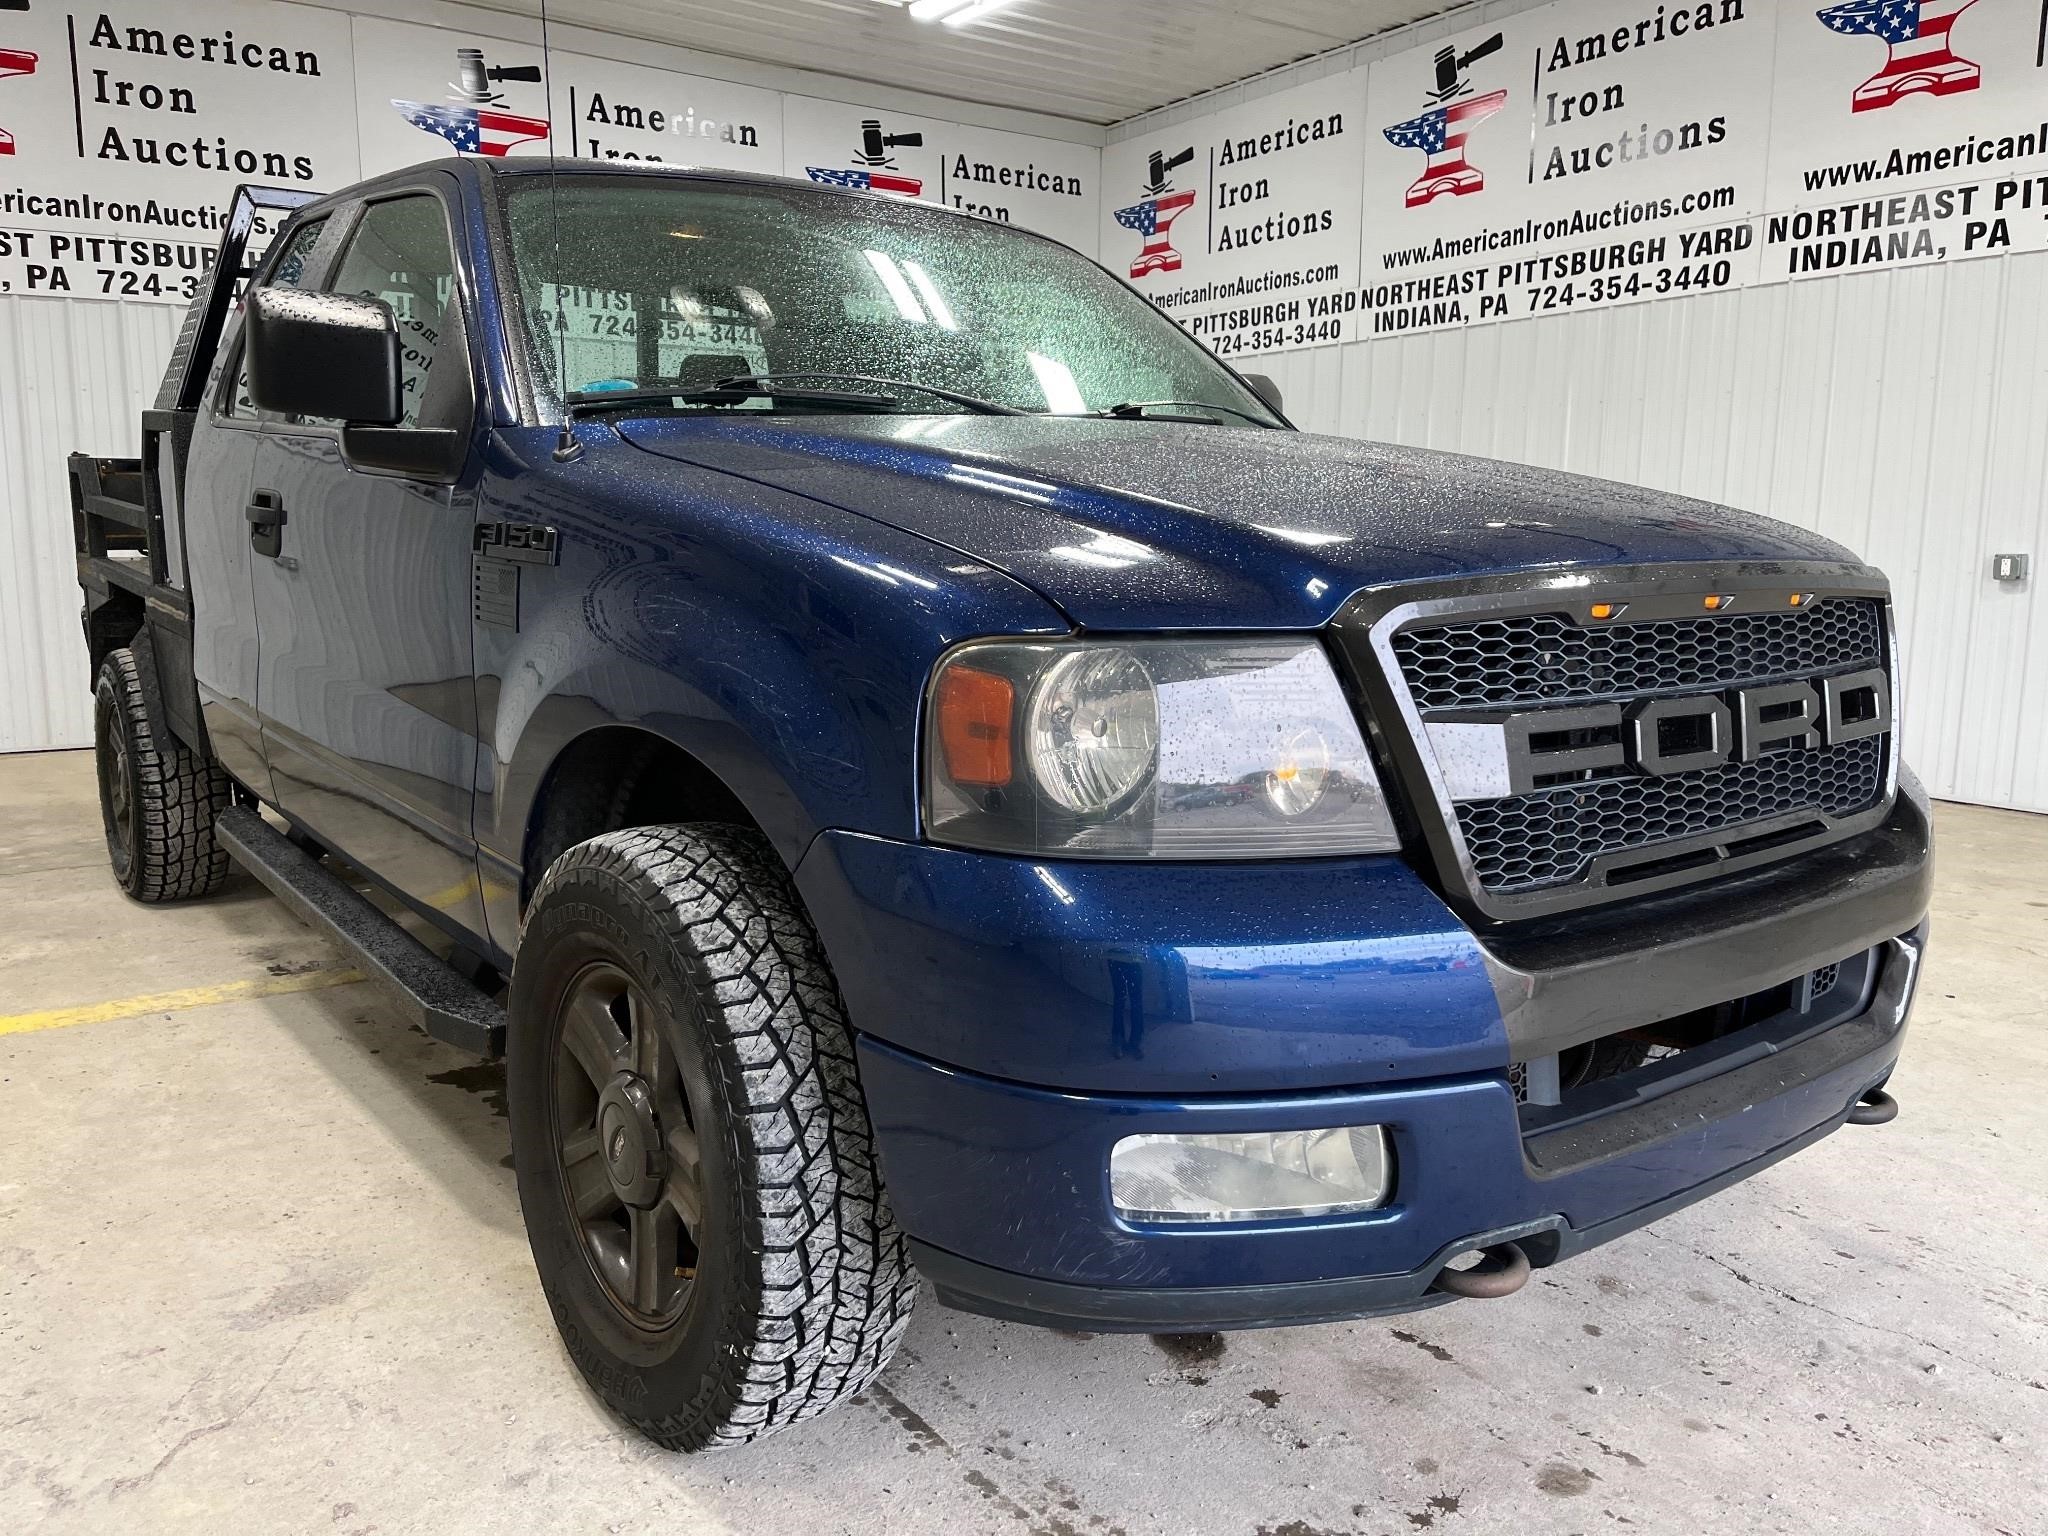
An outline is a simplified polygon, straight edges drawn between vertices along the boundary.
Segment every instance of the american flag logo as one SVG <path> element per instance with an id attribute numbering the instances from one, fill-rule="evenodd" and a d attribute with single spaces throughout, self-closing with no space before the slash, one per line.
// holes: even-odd
<path id="1" fill-rule="evenodd" d="M 490 107 L 435 105 L 393 98 L 391 105 L 411 124 L 445 139 L 459 152 L 502 158 L 513 145 L 546 137 L 550 129 L 547 120 L 506 113 Z"/>
<path id="2" fill-rule="evenodd" d="M 1461 196 L 1480 191 L 1485 185 L 1483 173 L 1466 161 L 1465 146 L 1470 130 L 1505 107 L 1507 90 L 1497 91 L 1436 109 L 1383 130 L 1386 139 L 1397 147 L 1419 149 L 1428 157 L 1424 173 L 1406 190 L 1405 206 L 1420 207 L 1445 194 Z"/>
<path id="3" fill-rule="evenodd" d="M 1114 217 L 1120 225 L 1139 234 L 1145 240 L 1141 252 L 1131 263 L 1130 276 L 1134 280 L 1154 271 L 1176 271 L 1182 266 L 1182 256 L 1169 242 L 1170 225 L 1195 202 L 1198 193 L 1191 189 L 1153 198 L 1114 211 Z"/>
<path id="4" fill-rule="evenodd" d="M 1890 49 L 1886 65 L 1852 93 L 1852 111 L 1858 112 L 1886 107 L 1908 95 L 1921 92 L 1942 95 L 1977 89 L 1981 82 L 1981 67 L 1957 56 L 1950 49 L 1949 34 L 1956 17 L 1975 0 L 1850 0 L 1815 13 L 1822 24 L 1834 32 L 1851 36 L 1870 35 L 1883 39 Z"/>
<path id="5" fill-rule="evenodd" d="M 9 49 L 0 49 L 0 78 L 34 73 L 38 60 L 38 55 L 32 52 Z M 15 141 L 11 133 L 4 129 L 0 129 L 0 155 L 14 155 L 16 151 Z"/>
<path id="6" fill-rule="evenodd" d="M 883 171 L 807 167 L 807 174 L 814 182 L 835 187 L 893 193 L 914 197 L 921 195 L 922 179 Z"/>

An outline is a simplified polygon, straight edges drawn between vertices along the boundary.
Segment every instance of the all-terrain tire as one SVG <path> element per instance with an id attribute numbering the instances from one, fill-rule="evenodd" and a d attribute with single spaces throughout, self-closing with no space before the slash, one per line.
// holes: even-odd
<path id="1" fill-rule="evenodd" d="M 569 1353 L 594 1390 L 625 1420 L 663 1447 L 684 1451 L 740 1445 L 817 1415 L 861 1391 L 891 1358 L 907 1325 L 918 1282 L 886 1198 L 842 1002 L 818 940 L 773 850 L 756 832 L 700 823 L 616 831 L 569 848 L 544 875 L 530 906 L 512 980 L 507 1069 L 514 1157 L 525 1220 L 542 1286 Z M 586 1086 L 575 1079 L 567 1018 L 594 973 L 631 989 L 619 1015 L 637 1037 L 642 1009 L 659 1022 L 675 1075 L 698 1150 L 699 1218 L 684 1237 L 695 1249 L 678 1317 L 649 1321 L 602 1278 L 588 1200 L 571 1198 L 572 1141 L 591 1132 L 563 1103 Z"/>
<path id="2" fill-rule="evenodd" d="M 214 819 L 230 802 L 231 784 L 224 772 L 160 726 L 161 712 L 153 707 L 153 680 L 144 671 L 147 653 L 124 647 L 108 653 L 101 666 L 95 687 L 95 744 L 101 805 L 112 871 L 124 892 L 142 902 L 161 903 L 209 895 L 229 874 L 229 858 L 214 839 Z"/>

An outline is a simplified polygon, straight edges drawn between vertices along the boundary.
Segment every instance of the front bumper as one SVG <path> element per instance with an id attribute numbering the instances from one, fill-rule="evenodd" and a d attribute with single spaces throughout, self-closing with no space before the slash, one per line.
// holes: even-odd
<path id="1" fill-rule="evenodd" d="M 1540 1267 L 1609 1240 L 1763 1169 L 1841 1126 L 1858 1099 L 1891 1075 L 1916 981 L 1921 932 L 1890 940 L 1866 1010 L 1813 1037 L 1599 1120 L 1594 1135 L 1582 1126 L 1524 1139 L 1510 1089 L 1499 1078 L 1440 1082 L 1352 1093 L 1173 1101 L 1046 1092 L 948 1069 L 865 1039 L 858 1054 L 895 1207 L 924 1275 L 947 1304 L 1014 1320 L 1107 1331 L 1250 1327 L 1413 1310 L 1449 1299 L 1430 1288 L 1445 1263 L 1473 1249 L 1517 1239 Z M 1112 1210 L 1105 1167 L 1116 1139 L 1150 1130 L 1225 1131 L 1368 1123 L 1388 1126 L 1398 1167 L 1395 1205 L 1359 1217 L 1199 1228 L 1150 1226 L 1123 1221 Z"/>
<path id="2" fill-rule="evenodd" d="M 1446 1262 L 1471 1248 L 1518 1239 L 1539 1266 L 1607 1240 L 1767 1166 L 1834 1129 L 1893 1070 L 1912 996 L 1931 875 L 1925 803 L 1903 794 L 1881 832 L 1731 883 L 1714 898 L 1725 926 L 1692 925 L 1672 966 L 1692 980 L 1696 1005 L 1773 984 L 1873 947 L 1882 951 L 1863 1010 L 1810 1036 L 1721 1058 L 1711 1074 L 1682 1073 L 1660 1093 L 1585 1121 L 1525 1135 L 1507 1076 L 1516 999 L 1552 1017 L 1558 999 L 1666 998 L 1654 936 L 1570 947 L 1562 932 L 1482 948 L 1408 868 L 1395 859 L 1317 861 L 1293 867 L 1047 865 L 829 833 L 798 870 L 798 883 L 836 966 L 858 1037 L 859 1064 L 894 1209 L 941 1300 L 1003 1317 L 1080 1328 L 1162 1330 L 1304 1322 L 1435 1305 L 1432 1283 Z M 1133 1224 L 1113 1211 L 1107 1173 L 1110 1146 L 1135 1133 L 1262 1131 L 1345 1124 L 1387 1125 L 1396 1160 L 1395 1204 L 1357 1216 L 1197 1227 Z"/>

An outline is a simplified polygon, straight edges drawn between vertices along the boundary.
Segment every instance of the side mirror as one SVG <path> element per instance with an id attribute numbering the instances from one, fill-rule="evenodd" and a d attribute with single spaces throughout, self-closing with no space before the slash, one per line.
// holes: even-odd
<path id="1" fill-rule="evenodd" d="M 1268 376 L 1256 373 L 1243 373 L 1241 376 L 1259 398 L 1275 413 L 1284 415 L 1281 391 L 1275 382 Z"/>
<path id="2" fill-rule="evenodd" d="M 246 301 L 245 348 L 252 400 L 260 410 L 389 427 L 403 420 L 400 341 L 393 311 L 384 301 L 266 286 L 252 291 Z"/>

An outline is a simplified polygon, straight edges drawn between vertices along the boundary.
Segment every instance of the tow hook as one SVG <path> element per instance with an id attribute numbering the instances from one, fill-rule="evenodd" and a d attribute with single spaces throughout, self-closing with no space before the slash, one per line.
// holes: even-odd
<path id="1" fill-rule="evenodd" d="M 1519 1244 L 1511 1241 L 1480 1249 L 1481 1261 L 1461 1271 L 1447 1267 L 1441 1270 L 1432 1282 L 1431 1289 L 1467 1299 L 1490 1299 L 1508 1296 L 1522 1288 L 1531 1275 L 1531 1262 Z"/>
<path id="2" fill-rule="evenodd" d="M 1899 1112 L 1899 1105 L 1896 1099 L 1881 1089 L 1874 1088 L 1864 1093 L 1848 1114 L 1848 1124 L 1872 1126 L 1886 1124 L 1896 1118 Z"/>

